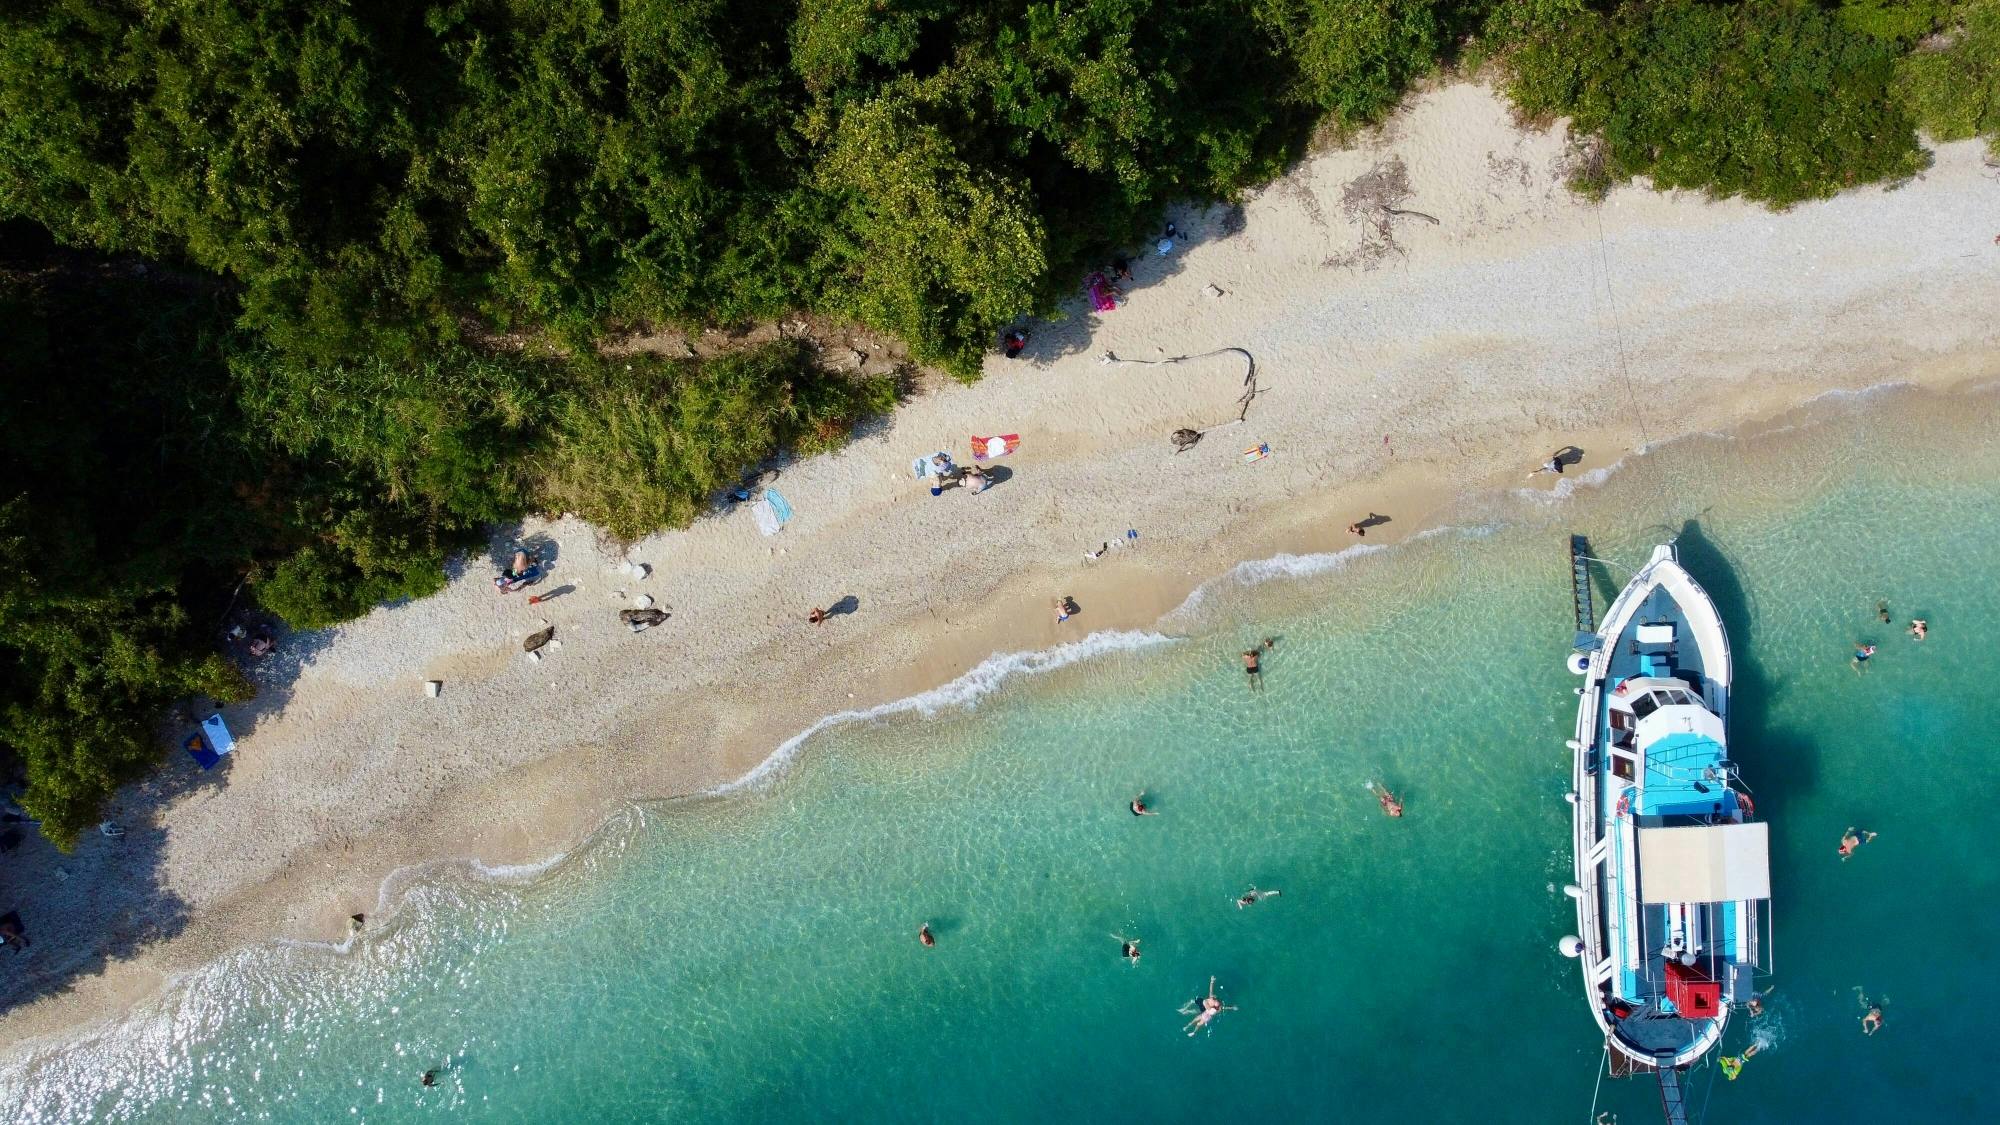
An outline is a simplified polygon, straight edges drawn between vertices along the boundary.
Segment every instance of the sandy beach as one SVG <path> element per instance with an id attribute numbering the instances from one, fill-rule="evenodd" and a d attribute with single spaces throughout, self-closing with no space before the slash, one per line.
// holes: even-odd
<path id="1" fill-rule="evenodd" d="M 797 516 L 768 538 L 744 508 L 621 548 L 569 518 L 503 530 L 488 553 L 457 561 L 448 590 L 321 635 L 295 637 L 256 670 L 263 694 L 224 713 L 240 741 L 227 766 L 204 776 L 184 754 L 109 810 L 124 839 L 88 835 L 72 857 L 33 839 L 11 857 L 13 899 L 37 945 L 0 979 L 9 1042 L 56 1034 L 146 997 L 175 972 L 266 938 L 341 940 L 393 871 L 433 861 L 530 864 L 568 850 L 623 802 L 701 792 L 740 778 L 824 715 L 875 706 L 949 681 L 996 653 L 1037 651 L 1107 629 L 1145 629 L 1234 561 L 1352 545 L 1348 522 L 1382 512 L 1368 542 L 1395 542 L 1466 498 L 1497 488 L 1561 486 L 1554 476 L 1522 477 L 1561 445 L 1585 451 L 1570 481 L 1645 444 L 1778 415 L 1817 394 L 1896 380 L 1946 387 L 2000 376 L 2000 176 L 1976 141 L 1942 147 L 1922 177 L 1776 213 L 1748 204 L 1626 187 L 1595 204 L 1562 185 L 1569 147 L 1562 130 L 1523 130 L 1487 87 L 1459 83 L 1418 96 L 1382 130 L 1317 157 L 1237 206 L 1176 213 L 1183 237 L 1169 254 L 1136 253 L 1123 307 L 1036 326 L 1022 360 L 991 357 L 977 386 L 929 382 L 900 410 L 837 454 L 787 466 L 776 482 Z M 932 496 L 910 475 L 910 460 L 943 448 L 967 464 L 969 434 L 1021 434 L 994 488 Z M 493 591 L 495 562 L 524 540 L 550 560 L 541 606 Z M 1176 455 L 1168 435 L 1236 419 L 1247 360 L 1254 357 L 1257 392 L 1244 418 Z M 615 617 L 641 593 L 672 609 L 665 625 L 634 636 Z M 547 622 L 559 641 L 530 663 L 520 641 Z M 806 612 L 846 600 L 854 609 L 813 627 Z M 1059 624 L 1049 605 L 1071 594 L 1083 613 Z M 1084 557 L 1133 529 L 1136 545 Z"/>

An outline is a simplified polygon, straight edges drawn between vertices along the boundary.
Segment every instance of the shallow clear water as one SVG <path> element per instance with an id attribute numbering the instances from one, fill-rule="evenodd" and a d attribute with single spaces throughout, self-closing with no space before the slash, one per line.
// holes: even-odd
<path id="1" fill-rule="evenodd" d="M 1568 602 L 1563 533 L 1588 532 L 1600 557 L 1633 564 L 1668 533 L 1723 608 L 1739 663 L 1732 745 L 1773 829 L 1777 989 L 1758 1034 L 1769 1044 L 1734 1083 L 1698 1072 L 1694 1099 L 1719 1121 L 1978 1120 L 2000 1051 L 1986 1032 L 2000 928 L 2000 867 L 1989 849 L 2000 610 L 1988 573 L 2000 552 L 2000 446 L 1988 435 L 1995 399 L 1894 394 L 1822 404 L 1789 433 L 1675 443 L 1561 499 L 1485 498 L 1448 529 L 1387 551 L 1239 568 L 1147 638 L 1006 685 L 977 706 L 831 727 L 768 784 L 726 797 L 633 809 L 548 873 L 499 883 L 446 871 L 407 879 L 396 920 L 348 953 L 286 946 L 243 951 L 112 1030 L 0 1067 L 0 1094 L 26 1121 L 415 1119 L 950 1120 L 1286 1118 L 1585 1122 L 1594 1099 L 1634 1122 L 1658 1117 L 1649 1085 L 1595 1080 L 1601 1052 L 1573 967 L 1553 947 L 1575 924 L 1567 899 Z M 1230 1005 L 1212 1032 L 1187 1038 L 1177 1009 L 1214 977 Z M 1278 636 L 1261 696 L 1249 691 L 1234 654 L 1263 635 Z M 1364 784 L 1382 778 L 1407 801 L 1404 820 L 1383 819 Z M 1882 833 L 1847 864 L 1833 850 L 1849 823 Z M 1884 1003 L 1888 1028 L 1862 1037 L 1856 988 Z M 1861 677 L 1846 662 L 1853 640 L 1879 640 L 1884 652 Z M 1252 883 L 1284 894 L 1245 911 L 1232 901 Z M 1134 819 L 1124 804 L 1142 786 L 1161 815 Z M 1142 964 L 1123 964 L 1114 932 L 1142 939 Z M 1932 621 L 1928 643 L 1901 635 L 1911 614 Z M 1875 623 L 1876 599 L 1888 598 L 1898 626 Z M 923 920 L 939 935 L 936 950 L 914 940 Z"/>

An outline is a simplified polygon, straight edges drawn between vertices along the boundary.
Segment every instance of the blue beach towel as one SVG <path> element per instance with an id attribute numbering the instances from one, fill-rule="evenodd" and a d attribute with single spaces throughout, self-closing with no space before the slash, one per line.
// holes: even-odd
<path id="1" fill-rule="evenodd" d="M 753 514 L 761 533 L 767 536 L 777 533 L 794 515 L 793 510 L 781 493 L 774 489 L 766 488 L 762 497 L 753 508 Z"/>

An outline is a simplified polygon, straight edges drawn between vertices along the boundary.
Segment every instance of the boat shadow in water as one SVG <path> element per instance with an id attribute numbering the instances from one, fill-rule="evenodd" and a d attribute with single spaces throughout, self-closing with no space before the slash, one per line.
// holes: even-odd
<path id="1" fill-rule="evenodd" d="M 1729 636 L 1733 669 L 1728 739 L 1731 759 L 1741 767 L 1741 781 L 1758 803 L 1759 819 L 1781 821 L 1784 807 L 1794 798 L 1813 792 L 1819 781 L 1819 747 L 1801 732 L 1773 726 L 1771 708 L 1788 686 L 1766 668 L 1759 655 L 1759 623 L 1739 578 L 1739 567 L 1705 534 L 1698 521 L 1690 519 L 1680 529 L 1675 544 L 1681 564 L 1709 594 L 1722 617 Z"/>

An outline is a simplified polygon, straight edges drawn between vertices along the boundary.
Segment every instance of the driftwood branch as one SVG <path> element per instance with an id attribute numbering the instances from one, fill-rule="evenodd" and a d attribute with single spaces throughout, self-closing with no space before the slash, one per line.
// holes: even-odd
<path id="1" fill-rule="evenodd" d="M 1420 211 L 1396 208 L 1383 205 L 1382 209 L 1386 214 L 1394 216 L 1405 216 L 1421 218 L 1435 225 L 1440 225 L 1440 220 L 1436 217 Z"/>

